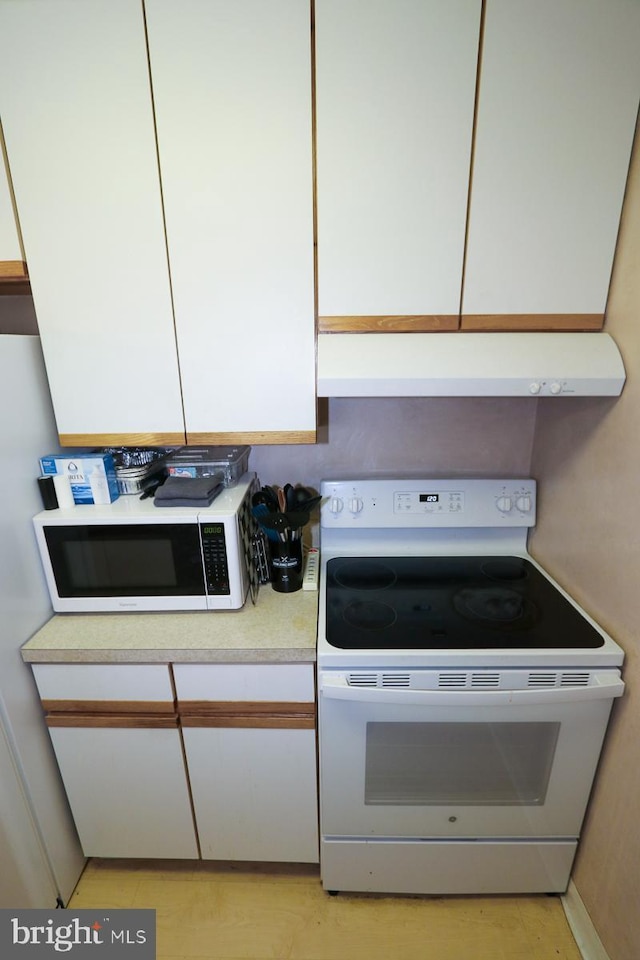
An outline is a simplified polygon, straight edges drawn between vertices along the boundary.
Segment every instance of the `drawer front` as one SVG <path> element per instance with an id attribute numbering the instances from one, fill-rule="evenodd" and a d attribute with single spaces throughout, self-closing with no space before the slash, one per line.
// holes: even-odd
<path id="1" fill-rule="evenodd" d="M 65 701 L 78 704 L 105 701 L 105 709 L 109 709 L 109 701 L 114 707 L 117 703 L 137 705 L 144 703 L 162 703 L 173 709 L 174 697 L 168 665 L 150 665 L 34 664 L 33 672 L 41 699 L 46 703 L 50 701 Z"/>
<path id="2" fill-rule="evenodd" d="M 176 689 L 179 702 L 188 701 L 301 702 L 313 703 L 315 699 L 314 668 L 312 664 L 276 664 L 262 665 L 258 664 L 238 665 L 234 664 L 190 665 L 179 664 L 174 667 Z"/>

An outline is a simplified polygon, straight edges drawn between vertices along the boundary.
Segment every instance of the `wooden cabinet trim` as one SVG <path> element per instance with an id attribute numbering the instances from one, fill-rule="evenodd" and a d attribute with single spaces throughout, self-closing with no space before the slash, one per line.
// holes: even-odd
<path id="1" fill-rule="evenodd" d="M 205 701 L 194 700 L 179 702 L 179 714 L 183 727 L 222 727 L 315 729 L 315 704 L 311 702 L 225 701 Z"/>
<path id="2" fill-rule="evenodd" d="M 23 281 L 28 278 L 28 271 L 26 263 L 23 261 L 18 260 L 14 261 L 4 261 L 0 260 L 0 280 L 15 279 L 21 281 Z"/>
<path id="3" fill-rule="evenodd" d="M 267 431 L 245 432 L 187 432 L 187 445 L 249 445 L 272 444 L 316 444 L 317 436 L 315 429 L 308 431 Z"/>
<path id="4" fill-rule="evenodd" d="M 204 716 L 230 715 L 239 714 L 266 715 L 315 715 L 315 704 L 311 701 L 300 702 L 296 701 L 219 701 L 197 700 L 178 700 L 178 711 L 182 717 L 193 715 Z"/>
<path id="5" fill-rule="evenodd" d="M 316 431 L 262 431 L 258 432 L 229 433 L 221 432 L 190 432 L 186 434 L 169 432 L 153 434 L 149 433 L 132 434 L 128 433 L 100 434 L 59 434 L 60 445 L 66 447 L 155 446 L 212 445 L 304 444 L 316 444 L 317 436 Z"/>
<path id="6" fill-rule="evenodd" d="M 48 727 L 100 728 L 177 728 L 179 723 L 186 727 L 315 729 L 315 703 L 309 702 L 277 701 L 182 701 L 177 710 L 171 702 L 137 701 L 101 701 L 43 700 L 42 705 L 46 712 L 45 720 Z"/>
<path id="7" fill-rule="evenodd" d="M 459 329 L 460 319 L 458 315 L 373 315 L 369 316 L 319 316 L 318 321 L 318 333 L 357 333 L 412 332 L 455 331 Z"/>
<path id="8" fill-rule="evenodd" d="M 321 316 L 318 320 L 318 332 L 326 334 L 355 333 L 443 332 L 502 331 L 518 332 L 537 331 L 553 331 L 588 332 L 601 330 L 604 324 L 604 314 L 598 314 L 463 314 L 461 318 L 454 316 Z"/>
<path id="9" fill-rule="evenodd" d="M 105 715 L 112 714 L 129 715 L 134 714 L 159 715 L 175 715 L 175 707 L 172 701 L 86 700 L 42 699 L 41 703 L 46 713 L 65 714 L 73 715 L 78 714 L 89 715 L 94 714 Z"/>
<path id="10" fill-rule="evenodd" d="M 604 322 L 604 314 L 530 314 L 482 315 L 462 314 L 461 331 L 513 331 L 517 332 L 538 331 L 574 332 L 587 331 L 597 331 L 602 329 Z"/>
<path id="11" fill-rule="evenodd" d="M 161 433 L 80 434 L 59 434 L 59 441 L 62 447 L 71 446 L 107 447 L 114 446 L 181 446 L 185 444 L 186 440 L 184 433 L 176 432 L 165 432 Z"/>

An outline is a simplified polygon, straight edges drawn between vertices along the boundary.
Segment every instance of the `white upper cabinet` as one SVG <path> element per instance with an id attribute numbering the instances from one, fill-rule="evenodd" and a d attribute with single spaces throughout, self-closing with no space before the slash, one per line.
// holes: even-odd
<path id="1" fill-rule="evenodd" d="M 36 309 L 58 428 L 64 442 L 86 444 L 114 438 L 136 442 L 185 442 L 183 422 L 142 7 L 136 0 L 1 0 L 0 5 L 0 109 Z"/>
<path id="2" fill-rule="evenodd" d="M 315 370 L 311 37 L 310 4 L 300 0 L 146 0 L 150 57 L 187 435 L 192 442 L 225 442 L 225 433 L 244 433 L 246 442 L 299 440 L 315 439 Z"/>
<path id="3" fill-rule="evenodd" d="M 405 329 L 456 328 L 459 319 L 481 9 L 481 0 L 315 0 L 317 134 L 318 290 L 320 329 Z"/>
<path id="4" fill-rule="evenodd" d="M 63 445 L 314 442 L 316 434 L 315 315 L 321 332 L 483 329 L 597 329 L 603 321 L 640 95 L 640 2 L 634 0 L 235 0 L 0 0 L 0 114 L 23 246 L 23 254 L 0 156 L 0 261 L 21 263 L 26 257 L 58 428 Z"/>
<path id="5" fill-rule="evenodd" d="M 0 0 L 0 106 L 58 428 L 63 444 L 210 442 L 312 442 L 315 438 L 315 367 L 311 34 L 310 4 L 304 0 L 109 0 Z"/>
<path id="6" fill-rule="evenodd" d="M 0 130 L 0 280 L 9 277 L 25 276 L 25 268 L 18 227 L 15 216 L 9 182 L 9 174 L 6 168 L 1 134 Z"/>
<path id="7" fill-rule="evenodd" d="M 640 4 L 634 0 L 487 0 L 478 103 L 463 306 L 463 327 L 556 325 L 565 329 L 600 327 L 604 314 L 638 106 L 640 87 Z"/>

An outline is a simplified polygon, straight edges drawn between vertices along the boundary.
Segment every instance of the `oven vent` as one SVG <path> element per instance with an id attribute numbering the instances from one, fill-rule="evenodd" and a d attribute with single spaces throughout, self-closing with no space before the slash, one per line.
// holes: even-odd
<path id="1" fill-rule="evenodd" d="M 465 688 L 467 684 L 467 673 L 440 673 L 438 677 L 438 688 Z"/>
<path id="2" fill-rule="evenodd" d="M 554 672 L 540 672 L 538 673 L 530 673 L 528 677 L 527 687 L 532 688 L 540 689 L 543 688 L 551 688 L 557 686 L 558 674 Z"/>
<path id="3" fill-rule="evenodd" d="M 590 677 L 588 672 L 566 672 L 546 671 L 544 672 L 529 673 L 527 685 L 530 688 L 542 689 L 546 688 L 565 687 L 588 686 Z"/>
<path id="4" fill-rule="evenodd" d="M 497 689 L 500 685 L 500 673 L 479 672 L 475 673 L 461 672 L 440 673 L 438 676 L 438 688 L 445 689 Z"/>
<path id="5" fill-rule="evenodd" d="M 446 688 L 456 690 L 467 685 L 467 677 L 466 673 L 440 673 L 438 676 L 438 686 Z"/>
<path id="6" fill-rule="evenodd" d="M 389 688 L 408 688 L 410 685 L 410 674 L 381 674 L 381 686 Z"/>
<path id="7" fill-rule="evenodd" d="M 365 687 L 404 688 L 409 688 L 410 684 L 411 678 L 409 673 L 352 673 L 348 675 L 348 682 L 350 686 Z"/>
<path id="8" fill-rule="evenodd" d="M 566 672 L 561 674 L 560 681 L 560 686 L 589 686 L 590 676 L 588 672 Z"/>
<path id="9" fill-rule="evenodd" d="M 378 687 L 378 679 L 377 674 L 372 673 L 370 674 L 349 674 L 348 680 L 349 686 L 366 687 Z"/>
<path id="10" fill-rule="evenodd" d="M 489 688 L 494 689 L 500 686 L 500 673 L 475 673 L 470 675 L 470 687 L 475 688 Z"/>

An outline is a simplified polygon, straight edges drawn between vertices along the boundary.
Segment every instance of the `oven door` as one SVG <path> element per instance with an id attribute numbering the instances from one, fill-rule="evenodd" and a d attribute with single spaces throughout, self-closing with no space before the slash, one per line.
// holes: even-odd
<path id="1" fill-rule="evenodd" d="M 588 686 L 547 689 L 505 689 L 508 671 L 503 672 L 499 691 L 471 691 L 350 687 L 347 673 L 321 672 L 319 682 L 321 828 L 324 839 L 355 838 L 471 839 L 492 838 L 577 838 L 581 826 L 614 697 L 622 695 L 624 685 L 616 669 L 590 674 Z"/>

